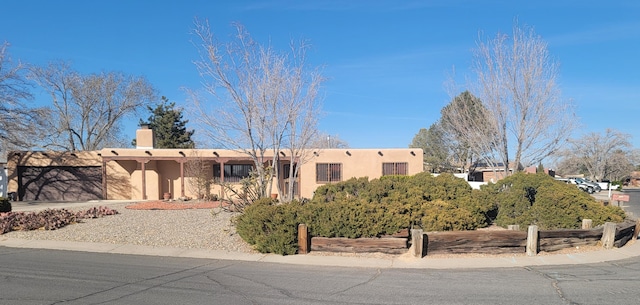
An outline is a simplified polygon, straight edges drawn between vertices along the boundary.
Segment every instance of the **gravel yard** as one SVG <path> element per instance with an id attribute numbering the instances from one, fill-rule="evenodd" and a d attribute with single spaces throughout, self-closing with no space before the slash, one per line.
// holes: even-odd
<path id="1" fill-rule="evenodd" d="M 133 209 L 130 203 L 108 204 L 109 208 L 117 210 L 120 214 L 94 219 L 86 219 L 80 223 L 69 225 L 57 230 L 12 231 L 1 236 L 12 238 L 31 240 L 51 240 L 140 245 L 158 247 L 175 247 L 179 248 L 220 250 L 233 252 L 258 253 L 236 233 L 232 220 L 236 214 L 225 212 L 213 213 L 220 209 L 204 208 L 192 208 L 188 205 L 182 206 L 186 209 L 176 209 L 168 208 L 164 202 L 158 202 L 155 208 L 153 202 L 143 202 L 136 207 L 141 209 Z M 379 253 L 336 253 L 313 251 L 306 255 L 319 256 L 341 256 L 383 258 L 390 258 L 398 255 Z M 576 248 L 567 248 L 559 251 L 538 253 L 538 255 L 569 254 L 605 250 L 600 246 L 585 246 Z M 525 256 L 525 253 L 513 254 L 470 254 L 431 255 L 424 258 L 467 257 L 502 257 Z M 492 226 L 483 230 L 492 230 L 503 229 Z"/>
<path id="2" fill-rule="evenodd" d="M 213 215 L 212 209 L 151 210 L 137 210 L 124 208 L 129 204 L 112 204 L 107 207 L 117 210 L 120 214 L 94 219 L 87 219 L 82 222 L 51 231 L 40 230 L 28 231 L 13 231 L 3 235 L 12 238 L 35 240 L 51 240 L 140 245 L 162 247 L 177 247 L 181 248 L 221 250 L 250 253 L 255 252 L 249 245 L 240 238 L 231 222 L 234 215 L 230 213 L 224 212 Z"/>

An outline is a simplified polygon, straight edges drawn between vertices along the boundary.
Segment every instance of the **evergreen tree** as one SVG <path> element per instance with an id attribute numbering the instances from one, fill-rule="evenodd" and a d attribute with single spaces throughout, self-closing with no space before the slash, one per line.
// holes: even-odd
<path id="1" fill-rule="evenodd" d="M 155 148 L 194 148 L 195 144 L 191 138 L 194 134 L 194 130 L 187 130 L 186 126 L 188 120 L 183 119 L 182 109 L 175 109 L 175 102 L 169 102 L 168 98 L 163 96 L 161 103 L 157 104 L 155 108 L 147 105 L 147 109 L 152 113 L 146 121 L 140 120 L 140 125 L 146 124 L 154 131 L 155 141 Z M 135 147 L 135 140 L 132 142 Z"/>
<path id="2" fill-rule="evenodd" d="M 424 155 L 423 154 L 424 170 L 437 173 L 446 172 L 451 171 L 451 166 L 449 162 L 450 152 L 446 143 L 445 136 L 439 122 L 433 124 L 427 129 L 423 128 L 419 130 L 418 134 L 415 135 L 409 147 L 412 148 L 419 148 L 423 149 Z"/>

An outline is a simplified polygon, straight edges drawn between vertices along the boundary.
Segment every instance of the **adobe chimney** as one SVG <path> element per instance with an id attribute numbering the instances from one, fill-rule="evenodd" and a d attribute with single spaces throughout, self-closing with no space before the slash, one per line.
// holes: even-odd
<path id="1" fill-rule="evenodd" d="M 155 145 L 154 136 L 153 130 L 146 124 L 144 124 L 140 126 L 140 127 L 136 132 L 136 148 L 139 149 L 153 149 Z"/>

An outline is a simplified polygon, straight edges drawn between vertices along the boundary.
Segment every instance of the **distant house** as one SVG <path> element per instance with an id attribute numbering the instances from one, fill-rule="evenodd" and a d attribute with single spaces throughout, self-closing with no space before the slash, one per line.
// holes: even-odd
<path id="1" fill-rule="evenodd" d="M 536 166 L 532 166 L 525 168 L 523 171 L 527 173 L 533 173 L 533 174 L 537 173 L 538 167 Z M 544 168 L 544 172 L 549 175 L 553 177 L 557 176 L 556 175 L 554 169 Z"/>
<path id="2" fill-rule="evenodd" d="M 633 171 L 630 175 L 628 183 L 629 186 L 633 186 L 635 187 L 640 186 L 640 171 Z"/>
<path id="3" fill-rule="evenodd" d="M 505 175 L 504 163 L 498 162 L 493 166 L 485 162 L 475 162 L 472 167 L 473 171 L 469 173 L 469 181 L 482 182 L 496 182 L 501 179 L 505 178 L 508 175 Z M 537 173 L 537 166 L 531 166 L 524 169 L 521 164 L 518 169 L 526 173 Z M 515 172 L 515 165 L 510 162 L 508 172 L 509 176 Z M 552 169 L 545 168 L 545 173 L 549 174 L 550 176 L 555 177 L 555 171 Z"/>
<path id="4" fill-rule="evenodd" d="M 507 175 L 505 172 L 504 163 L 500 162 L 496 162 L 495 166 L 492 166 L 486 162 L 476 162 L 471 167 L 473 171 L 469 173 L 469 181 L 482 182 L 495 182 L 508 176 L 515 172 L 514 168 L 514 164 L 509 164 Z M 522 166 L 519 167 L 522 169 Z"/>
<path id="5" fill-rule="evenodd" d="M 196 198 L 196 193 L 190 186 L 194 178 L 187 169 L 191 161 L 201 162 L 207 179 L 223 182 L 236 183 L 249 175 L 253 168 L 253 161 L 245 154 L 233 150 L 215 149 L 155 149 L 153 143 L 153 130 L 141 127 L 136 133 L 137 148 L 107 148 L 97 151 L 69 153 L 65 152 L 14 152 L 9 155 L 9 190 L 17 192 L 19 200 L 76 200 L 109 199 L 156 200 L 168 195 L 172 198 L 185 197 Z M 354 177 L 378 178 L 385 175 L 413 175 L 423 171 L 423 150 L 418 148 L 400 148 L 396 149 L 308 149 L 309 160 L 300 164 L 283 150 L 278 157 L 276 164 L 272 164 L 273 152 L 265 154 L 264 163 L 269 166 L 278 166 L 280 177 L 273 177 L 274 186 L 280 185 L 283 189 L 274 188 L 274 193 L 284 194 L 290 166 L 299 166 L 295 187 L 295 197 L 311 198 L 318 186 L 347 180 Z M 221 186 L 214 184 L 209 191 L 211 195 L 223 196 Z"/>

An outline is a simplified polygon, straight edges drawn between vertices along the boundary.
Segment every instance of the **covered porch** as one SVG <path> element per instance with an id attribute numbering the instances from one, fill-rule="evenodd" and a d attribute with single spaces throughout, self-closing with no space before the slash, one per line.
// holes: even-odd
<path id="1" fill-rule="evenodd" d="M 204 195 L 225 198 L 221 183 L 238 183 L 242 179 L 249 176 L 254 167 L 253 159 L 244 154 L 235 151 L 227 150 L 161 149 L 105 149 L 100 152 L 102 160 L 102 194 L 105 199 L 130 199 L 151 200 L 187 198 L 200 199 Z M 272 193 L 283 194 L 289 177 L 282 174 L 273 178 Z M 290 158 L 282 156 L 276 159 L 280 173 L 288 172 L 290 164 Z M 272 156 L 265 156 L 262 161 L 267 166 L 272 166 L 273 160 Z M 296 189 L 295 194 L 300 193 Z"/>

